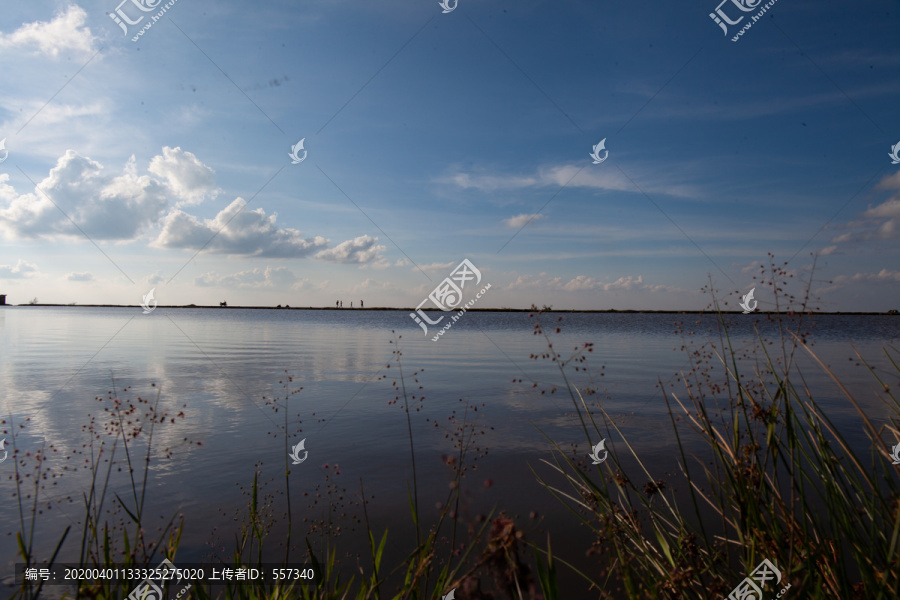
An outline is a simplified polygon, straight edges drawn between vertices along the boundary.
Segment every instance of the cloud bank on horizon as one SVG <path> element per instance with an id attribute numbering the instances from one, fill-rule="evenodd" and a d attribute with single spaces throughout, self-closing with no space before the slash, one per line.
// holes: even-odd
<path id="1" fill-rule="evenodd" d="M 133 4 L 35 2 L 11 6 L 0 18 L 0 58 L 7 84 L 0 87 L 0 136 L 7 154 L 0 164 L 0 291 L 12 301 L 137 304 L 152 286 L 161 304 L 277 304 L 331 306 L 336 298 L 365 297 L 367 306 L 414 306 L 464 257 L 476 264 L 493 287 L 479 306 L 525 308 L 533 304 L 576 309 L 693 309 L 707 306 L 706 283 L 732 296 L 759 285 L 760 266 L 787 261 L 794 288 L 810 282 L 823 310 L 884 310 L 895 308 L 900 294 L 900 162 L 887 155 L 900 140 L 900 66 L 893 40 L 900 16 L 841 11 L 811 1 L 795 0 L 772 9 L 779 27 L 761 22 L 734 44 L 705 13 L 652 0 L 640 17 L 624 6 L 539 1 L 506 7 L 464 2 L 450 15 L 417 2 L 248 6 L 224 0 L 212 11 L 179 1 L 132 42 L 154 13 Z M 602 138 L 609 155 L 600 165 L 588 154 Z M 125 27 L 109 16 L 120 9 L 139 23 Z M 289 156 L 302 137 L 304 155 Z"/>

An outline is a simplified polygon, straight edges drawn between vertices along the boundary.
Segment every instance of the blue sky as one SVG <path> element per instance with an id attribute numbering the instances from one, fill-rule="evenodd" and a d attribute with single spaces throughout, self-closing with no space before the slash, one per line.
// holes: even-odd
<path id="1" fill-rule="evenodd" d="M 132 2 L 99 1 L 6 3 L 0 19 L 0 136 L 9 154 L 0 165 L 0 290 L 13 302 L 137 304 L 152 287 L 160 304 L 328 305 L 365 299 L 368 306 L 415 306 L 465 257 L 475 264 L 492 287 L 478 307 L 693 309 L 708 304 L 701 290 L 710 276 L 724 295 L 748 292 L 770 251 L 801 281 L 810 279 L 811 252 L 818 253 L 813 288 L 825 310 L 886 310 L 900 305 L 900 169 L 888 155 L 900 139 L 900 54 L 896 42 L 900 11 L 891 3 L 779 0 L 734 43 L 730 38 L 755 13 L 721 5 L 730 18 L 747 17 L 726 36 L 710 17 L 718 2 L 517 2 L 462 0 L 446 15 L 436 1 L 263 3 L 178 1 L 134 43 L 132 38 L 162 6 L 144 13 Z M 134 21 L 126 35 L 108 15 L 118 7 Z M 588 153 L 604 137 L 609 158 L 595 165 Z M 292 165 L 288 152 L 303 137 L 306 160 Z M 772 308 L 762 287 L 756 292 L 762 308 Z"/>

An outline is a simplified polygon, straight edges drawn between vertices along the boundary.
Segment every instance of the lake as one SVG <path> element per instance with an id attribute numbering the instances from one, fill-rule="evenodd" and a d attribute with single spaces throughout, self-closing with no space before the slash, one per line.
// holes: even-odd
<path id="1" fill-rule="evenodd" d="M 535 472 L 553 477 L 541 460 L 550 458 L 551 439 L 578 455 L 591 451 L 564 390 L 557 365 L 539 356 L 548 350 L 544 336 L 533 335 L 534 318 L 523 312 L 468 312 L 435 342 L 402 311 L 160 308 L 145 316 L 139 308 L 0 307 L 0 393 L 4 415 L 16 425 L 16 446 L 21 454 L 54 446 L 44 467 L 64 476 L 49 482 L 42 499 L 56 501 L 39 517 L 38 536 L 41 557 L 52 550 L 65 524 L 81 522 L 80 497 L 87 484 L 87 470 L 75 468 L 84 458 L 89 414 L 102 417 L 110 390 L 122 400 L 149 399 L 176 419 L 155 428 L 149 478 L 148 514 L 159 520 L 184 513 L 186 527 L 178 558 L 188 562 L 229 554 L 254 472 L 258 470 L 275 517 L 283 513 L 284 407 L 275 412 L 271 399 L 285 396 L 286 373 L 293 377 L 287 411 L 290 446 L 305 438 L 306 461 L 291 467 L 291 493 L 294 517 L 296 542 L 330 502 L 343 517 L 337 545 L 345 553 L 361 552 L 358 499 L 361 484 L 370 500 L 368 517 L 378 533 L 388 527 L 392 560 L 413 538 L 406 492 L 412 481 L 409 434 L 402 396 L 395 402 L 400 372 L 392 354 L 399 346 L 410 410 L 421 514 L 433 518 L 453 476 L 441 457 L 454 454 L 453 439 L 463 415 L 478 431 L 459 519 L 471 520 L 497 506 L 515 518 L 530 540 L 543 544 L 548 530 L 561 557 L 586 566 L 584 534 L 574 518 L 536 482 Z M 586 399 L 598 402 L 615 419 L 643 459 L 661 473 L 676 472 L 678 459 L 659 383 L 684 398 L 677 374 L 692 367 L 677 322 L 698 345 L 715 325 L 714 315 L 637 313 L 548 313 L 540 317 L 555 348 L 565 357 L 585 343 L 594 344 L 585 364 L 589 371 L 570 372 L 574 384 L 587 387 L 592 376 L 598 392 Z M 880 348 L 900 340 L 900 318 L 892 316 L 818 315 L 809 323 L 809 344 L 853 391 L 878 427 L 884 416 L 874 379 L 856 360 L 851 344 L 880 371 L 889 366 Z M 866 441 L 852 408 L 826 374 L 801 351 L 797 357 L 811 389 L 854 445 L 864 448 Z M 13 459 L 0 462 L 3 536 L 18 529 L 18 510 L 13 498 Z M 755 325 L 766 335 L 775 331 L 762 315 L 730 315 L 732 341 L 738 348 L 753 344 Z M 15 561 L 13 538 L 5 537 L 1 559 L 7 574 Z M 120 494 L 129 488 L 118 471 L 111 485 Z M 572 582 L 570 598 L 588 597 Z M 144 434 L 131 450 L 142 455 Z M 606 446 L 613 449 L 620 438 L 613 434 Z M 899 385 L 895 372 L 887 382 Z M 11 456 L 11 433 L 5 435 Z"/>

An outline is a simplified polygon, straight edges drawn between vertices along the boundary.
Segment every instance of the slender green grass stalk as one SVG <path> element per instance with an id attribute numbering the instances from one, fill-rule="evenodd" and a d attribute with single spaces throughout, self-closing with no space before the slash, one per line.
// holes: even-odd
<path id="1" fill-rule="evenodd" d="M 400 375 L 399 379 L 402 390 L 408 430 L 408 434 L 413 481 L 411 493 L 412 512 L 415 523 L 416 535 L 416 546 L 421 545 L 421 539 L 419 515 L 417 473 L 416 469 L 414 443 L 409 406 L 409 398 L 407 394 L 405 379 L 403 375 L 401 358 L 402 351 L 398 342 L 402 336 L 398 336 L 392 341 L 397 349 L 394 352 L 397 365 Z"/>
<path id="2" fill-rule="evenodd" d="M 284 417 L 284 449 L 283 454 L 285 478 L 285 490 L 287 517 L 287 529 L 285 539 L 285 552 L 283 562 L 287 565 L 291 547 L 291 536 L 293 523 L 291 510 L 290 481 L 291 470 L 288 464 L 289 448 L 288 419 L 290 393 L 285 396 Z M 290 376 L 287 381 L 291 381 Z"/>

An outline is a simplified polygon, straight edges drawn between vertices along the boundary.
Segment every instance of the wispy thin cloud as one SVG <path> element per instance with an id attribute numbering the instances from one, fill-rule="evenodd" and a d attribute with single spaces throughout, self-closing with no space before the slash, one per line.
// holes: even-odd
<path id="1" fill-rule="evenodd" d="M 554 187 L 580 188 L 611 191 L 637 192 L 633 184 L 617 170 L 609 169 L 586 170 L 583 165 L 569 164 L 547 165 L 538 168 L 532 174 L 514 174 L 475 172 L 458 172 L 436 179 L 436 182 L 453 185 L 463 189 L 472 189 L 484 192 L 509 191 L 531 188 Z M 657 175 L 657 181 L 650 182 L 645 189 L 651 192 L 681 197 L 693 197 L 698 193 L 682 182 L 659 181 Z"/>
<path id="2" fill-rule="evenodd" d="M 517 229 L 522 227 L 527 224 L 548 218 L 544 215 L 539 213 L 533 214 L 520 214 L 504 220 L 504 224 L 508 227 Z"/>
<path id="3" fill-rule="evenodd" d="M 88 272 L 74 272 L 66 274 L 66 280 L 73 282 L 90 282 L 95 280 L 92 274 Z"/>
<path id="4" fill-rule="evenodd" d="M 285 267 L 274 267 L 268 266 L 264 268 L 256 268 L 225 275 L 220 275 L 214 272 L 209 272 L 196 277 L 194 283 L 199 287 L 245 288 L 250 289 L 259 288 L 274 288 L 281 289 L 285 288 L 300 289 L 309 283 L 307 279 L 300 279 L 289 269 Z"/>

